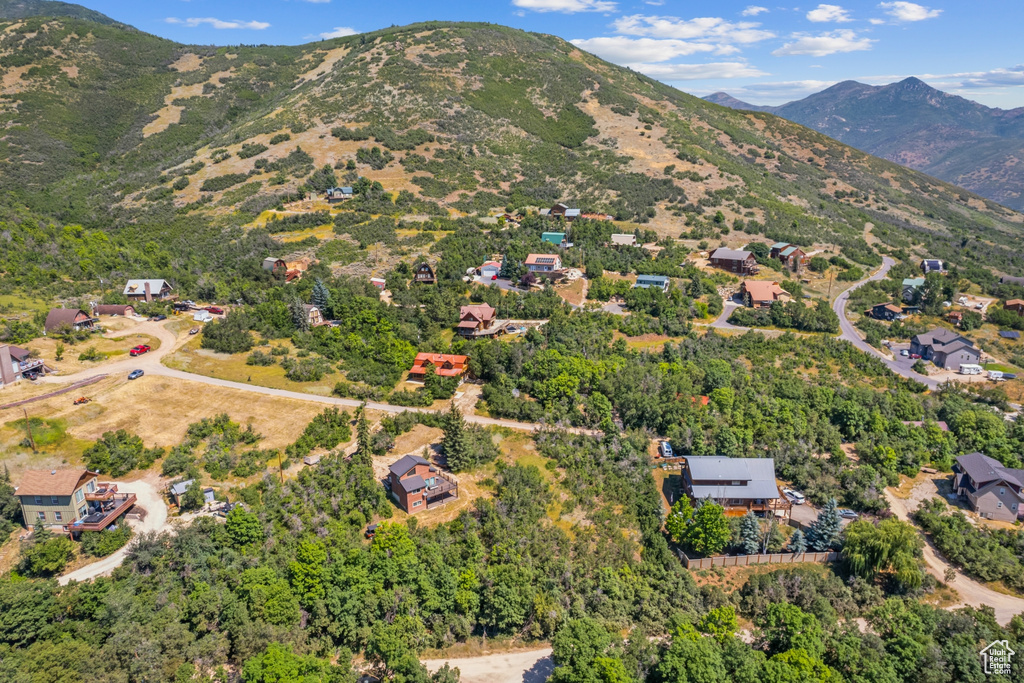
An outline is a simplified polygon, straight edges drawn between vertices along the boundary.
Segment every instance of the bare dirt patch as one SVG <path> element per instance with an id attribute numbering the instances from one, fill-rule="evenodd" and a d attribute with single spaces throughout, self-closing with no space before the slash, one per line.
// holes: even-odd
<path id="1" fill-rule="evenodd" d="M 197 70 L 202 67 L 203 59 L 192 53 L 186 53 L 180 57 L 174 62 L 169 65 L 170 68 L 183 73 Z"/>
<path id="2" fill-rule="evenodd" d="M 324 56 L 324 61 L 309 71 L 299 76 L 293 89 L 299 88 L 303 83 L 316 79 L 333 70 L 334 66 L 348 54 L 350 50 L 348 47 L 339 47 L 327 51 Z"/>

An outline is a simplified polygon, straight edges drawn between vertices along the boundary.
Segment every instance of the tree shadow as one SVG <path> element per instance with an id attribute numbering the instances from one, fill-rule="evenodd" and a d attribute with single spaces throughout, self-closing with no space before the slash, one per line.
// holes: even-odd
<path id="1" fill-rule="evenodd" d="M 553 673 L 555 666 L 551 655 L 540 659 L 528 670 L 523 674 L 522 683 L 544 683 Z"/>

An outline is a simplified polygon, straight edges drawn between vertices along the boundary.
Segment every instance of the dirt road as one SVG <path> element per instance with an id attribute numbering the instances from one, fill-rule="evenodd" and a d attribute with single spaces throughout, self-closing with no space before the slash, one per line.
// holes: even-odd
<path id="1" fill-rule="evenodd" d="M 923 553 L 928 572 L 940 581 L 945 581 L 944 574 L 951 567 L 957 576 L 950 586 L 959 593 L 962 603 L 948 608 L 952 609 L 965 605 L 976 607 L 987 605 L 994 608 L 997 622 L 1005 626 L 1015 614 L 1024 613 L 1024 600 L 992 590 L 965 575 L 942 558 L 930 541 L 926 538 Z M 885 496 L 893 513 L 901 520 L 913 523 L 909 518 L 909 513 L 917 509 L 920 502 L 935 497 L 940 497 L 934 479 L 928 479 L 914 487 L 909 498 L 905 499 L 896 496 L 892 489 L 885 489 Z"/>
<path id="2" fill-rule="evenodd" d="M 165 530 L 167 526 L 167 508 L 158 487 L 144 479 L 130 482 L 117 482 L 120 491 L 135 493 L 137 497 L 137 506 L 146 510 L 145 520 L 131 524 L 136 533 Z M 58 578 L 59 585 L 65 585 L 71 581 L 88 581 L 100 576 L 108 575 L 121 564 L 129 551 L 132 542 L 109 556 L 75 571 L 69 573 Z"/>
<path id="3" fill-rule="evenodd" d="M 438 670 L 446 663 L 460 670 L 462 683 L 542 683 L 548 679 L 555 667 L 551 657 L 552 649 L 545 649 L 494 654 L 477 657 L 437 660 L 426 660 L 422 663 L 432 672 Z"/>

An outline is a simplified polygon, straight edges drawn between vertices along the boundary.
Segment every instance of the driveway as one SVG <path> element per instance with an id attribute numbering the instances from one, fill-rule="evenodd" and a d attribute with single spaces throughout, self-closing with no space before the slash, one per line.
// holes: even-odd
<path id="1" fill-rule="evenodd" d="M 879 351 L 862 339 L 854 326 L 846 316 L 846 307 L 850 293 L 867 283 L 883 279 L 895 263 L 893 259 L 887 256 L 883 256 L 883 265 L 872 275 L 856 283 L 837 297 L 833 305 L 833 309 L 839 318 L 841 333 L 838 338 L 848 341 L 860 350 L 881 360 L 892 372 L 925 385 L 930 389 L 935 390 L 941 384 L 938 380 L 920 375 L 909 368 L 905 360 L 894 360 Z"/>
<path id="2" fill-rule="evenodd" d="M 126 329 L 109 332 L 103 336 L 109 338 L 124 337 L 136 334 L 145 334 L 159 339 L 160 343 L 158 348 L 140 356 L 127 358 L 65 375 L 48 375 L 38 380 L 47 383 L 70 383 L 101 374 L 115 375 L 122 372 L 126 374 L 135 369 L 143 369 L 147 374 L 161 367 L 161 359 L 175 351 L 177 346 L 187 341 L 187 336 L 182 339 L 166 328 L 166 323 L 145 321 Z"/>
<path id="3" fill-rule="evenodd" d="M 1012 596 L 992 590 L 965 575 L 958 569 L 949 564 L 938 552 L 926 536 L 923 552 L 924 560 L 929 573 L 940 581 L 945 582 L 945 572 L 949 569 L 953 570 L 955 579 L 950 586 L 959 594 L 962 602 L 947 609 L 969 605 L 974 607 L 989 606 L 994 609 L 997 622 L 1005 627 L 1016 614 L 1024 613 L 1024 599 Z M 896 496 L 892 489 L 885 489 L 885 497 L 893 513 L 901 520 L 910 522 L 909 513 L 915 510 L 921 501 L 936 497 L 940 497 L 934 478 L 929 478 L 913 487 L 909 498 L 905 499 Z"/>
<path id="4" fill-rule="evenodd" d="M 423 663 L 432 674 L 447 663 L 452 667 L 460 670 L 462 683 L 544 683 L 554 670 L 551 648 L 544 649 L 493 654 L 477 657 L 430 660 L 424 660 Z"/>
<path id="5" fill-rule="evenodd" d="M 131 482 L 116 482 L 120 491 L 134 493 L 137 497 L 136 506 L 146 510 L 145 518 L 138 522 L 130 522 L 136 534 L 153 531 L 161 531 L 167 529 L 167 507 L 157 486 L 143 479 Z M 108 575 L 123 562 L 134 542 L 129 542 L 127 545 L 107 557 L 58 578 L 59 585 L 65 585 L 72 581 L 85 582 L 100 576 Z"/>

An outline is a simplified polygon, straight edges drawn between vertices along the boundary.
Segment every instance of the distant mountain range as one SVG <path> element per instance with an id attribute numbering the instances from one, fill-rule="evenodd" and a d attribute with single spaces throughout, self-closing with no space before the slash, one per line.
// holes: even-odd
<path id="1" fill-rule="evenodd" d="M 993 108 L 936 89 L 916 78 L 882 86 L 873 86 L 853 81 L 845 81 L 803 99 L 774 107 L 749 104 L 722 92 L 706 96 L 705 100 L 735 109 L 768 112 L 812 128 L 863 151 L 927 173 L 1017 210 L 1024 210 L 1024 107 L 1008 110 Z"/>

